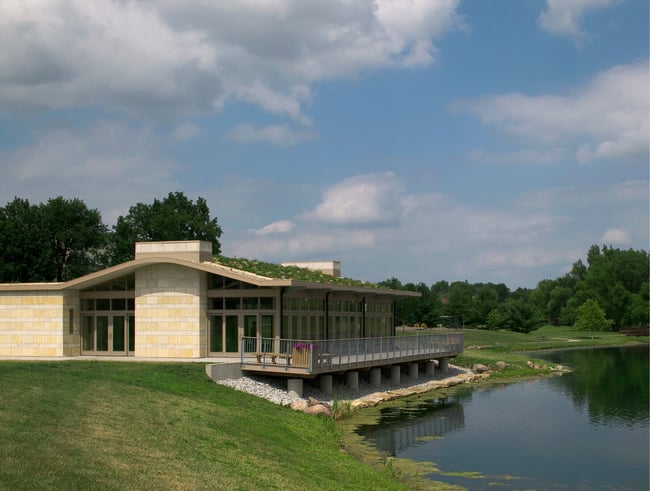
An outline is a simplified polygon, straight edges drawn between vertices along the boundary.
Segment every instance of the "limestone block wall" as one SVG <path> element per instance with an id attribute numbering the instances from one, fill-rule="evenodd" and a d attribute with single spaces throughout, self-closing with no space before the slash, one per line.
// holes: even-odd
<path id="1" fill-rule="evenodd" d="M 78 355 L 80 347 L 78 320 L 78 295 L 74 292 L 38 290 L 34 291 L 0 291 L 0 356 L 69 356 Z"/>
<path id="2" fill-rule="evenodd" d="M 136 325 L 135 330 L 135 357 L 184 358 L 197 358 L 207 356 L 207 300 L 206 296 L 207 274 L 193 269 L 171 264 L 157 264 L 140 268 L 136 273 L 135 284 Z"/>

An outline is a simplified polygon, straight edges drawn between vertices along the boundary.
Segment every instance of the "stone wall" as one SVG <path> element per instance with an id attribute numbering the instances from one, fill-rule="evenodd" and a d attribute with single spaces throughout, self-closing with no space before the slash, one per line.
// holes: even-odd
<path id="1" fill-rule="evenodd" d="M 58 291 L 36 290 L 38 291 L 0 291 L 0 356 L 72 356 L 80 354 L 80 347 L 78 318 L 79 306 L 77 291 L 62 292 Z"/>
<path id="2" fill-rule="evenodd" d="M 136 273 L 135 289 L 136 317 L 136 328 L 135 357 L 182 358 L 194 358 L 205 357 L 207 353 L 207 314 L 206 295 L 207 273 L 171 264 L 157 264 L 140 268 Z"/>

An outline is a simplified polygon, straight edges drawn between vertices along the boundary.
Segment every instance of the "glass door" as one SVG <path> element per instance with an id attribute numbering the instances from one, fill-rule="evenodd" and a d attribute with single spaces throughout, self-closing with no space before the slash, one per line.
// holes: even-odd
<path id="1" fill-rule="evenodd" d="M 211 315 L 209 326 L 209 354 L 226 353 L 237 353 L 239 350 L 239 315 Z"/>
<path id="2" fill-rule="evenodd" d="M 103 354 L 122 355 L 133 354 L 135 347 L 135 315 L 94 315 L 96 316 L 89 315 L 82 318 L 82 354 Z"/>

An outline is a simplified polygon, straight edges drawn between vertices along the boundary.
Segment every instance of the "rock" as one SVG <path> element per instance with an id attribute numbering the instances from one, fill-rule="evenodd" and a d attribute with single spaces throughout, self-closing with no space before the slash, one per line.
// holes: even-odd
<path id="1" fill-rule="evenodd" d="M 505 362 L 501 361 L 497 361 L 496 364 L 495 364 L 498 369 L 501 370 L 505 369 L 507 365 Z"/>
<path id="2" fill-rule="evenodd" d="M 534 366 L 532 361 L 528 361 L 527 360 L 526 365 L 529 368 L 533 368 L 533 366 Z"/>
<path id="3" fill-rule="evenodd" d="M 474 364 L 472 367 L 472 371 L 476 373 L 485 373 L 485 372 L 489 371 L 489 369 L 486 365 L 480 364 Z"/>
<path id="4" fill-rule="evenodd" d="M 308 400 L 309 405 L 311 406 L 316 405 L 320 403 L 321 402 L 313 397 L 309 397 Z"/>
<path id="5" fill-rule="evenodd" d="M 300 399 L 293 401 L 290 406 L 292 410 L 303 411 L 307 408 L 309 407 L 309 403 L 305 400 L 303 399 Z"/>
<path id="6" fill-rule="evenodd" d="M 329 408 L 322 404 L 317 404 L 308 407 L 303 410 L 304 414 L 315 415 L 321 415 L 331 417 L 331 412 Z"/>

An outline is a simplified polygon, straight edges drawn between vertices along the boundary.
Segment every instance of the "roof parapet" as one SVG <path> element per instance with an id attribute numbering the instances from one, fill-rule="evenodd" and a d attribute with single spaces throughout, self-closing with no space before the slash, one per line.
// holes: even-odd
<path id="1" fill-rule="evenodd" d="M 147 257 L 168 257 L 196 262 L 212 261 L 212 244 L 208 241 L 193 240 L 191 241 L 171 241 L 149 242 L 136 242 L 135 247 L 135 259 L 141 259 Z"/>

